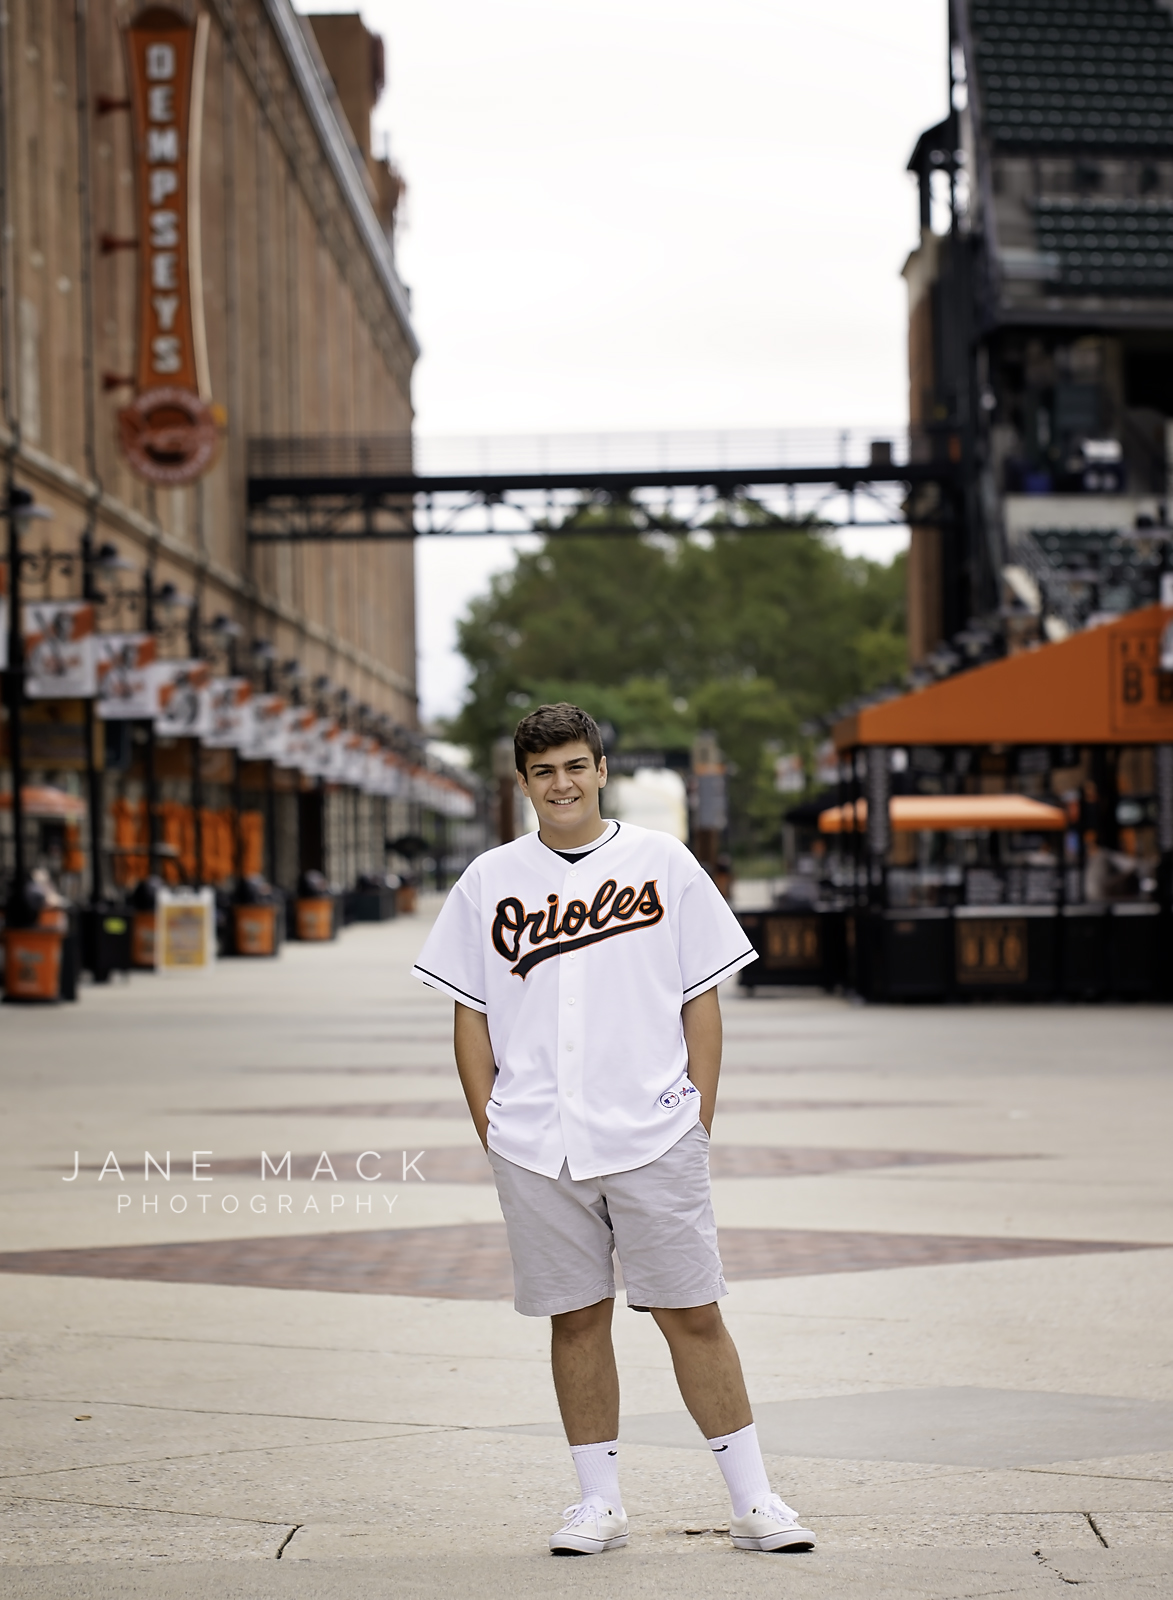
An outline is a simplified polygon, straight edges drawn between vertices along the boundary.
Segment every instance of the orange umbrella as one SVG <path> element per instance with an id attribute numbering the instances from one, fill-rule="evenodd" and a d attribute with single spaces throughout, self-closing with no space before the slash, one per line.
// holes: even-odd
<path id="1" fill-rule="evenodd" d="M 1059 831 L 1067 825 L 1063 808 L 1017 794 L 985 795 L 895 796 L 889 802 L 890 823 L 893 831 L 902 832 L 928 830 L 974 830 Z M 856 802 L 856 820 L 853 828 L 850 804 L 834 807 L 820 813 L 819 831 L 824 833 L 861 832 L 866 828 L 867 800 Z"/>
<path id="2" fill-rule="evenodd" d="M 67 792 L 51 786 L 24 785 L 20 791 L 25 815 L 32 818 L 78 820 L 85 816 L 87 808 L 84 800 Z M 12 794 L 5 791 L 0 797 L 0 808 L 12 809 Z"/>

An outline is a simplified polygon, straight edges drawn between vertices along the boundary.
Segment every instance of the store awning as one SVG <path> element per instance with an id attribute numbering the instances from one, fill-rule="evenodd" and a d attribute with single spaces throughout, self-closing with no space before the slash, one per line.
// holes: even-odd
<path id="1" fill-rule="evenodd" d="M 890 826 L 895 832 L 971 830 L 1058 831 L 1066 826 L 1066 817 L 1062 808 L 1016 794 L 990 795 L 896 796 L 889 801 Z M 866 827 L 867 801 L 855 802 L 855 824 L 853 829 L 851 803 L 841 805 L 822 812 L 818 829 L 823 833 L 863 832 Z"/>
<path id="2" fill-rule="evenodd" d="M 67 792 L 51 786 L 24 785 L 20 793 L 26 817 L 37 819 L 81 820 L 87 812 L 84 800 Z M 4 792 L 0 797 L 0 809 L 12 810 L 12 793 Z"/>
<path id="3" fill-rule="evenodd" d="M 1059 643 L 1044 645 L 959 674 L 926 688 L 861 711 L 839 723 L 832 732 L 839 750 L 860 746 L 1097 744 L 1173 742 L 1173 673 L 1160 671 L 1161 636 L 1173 622 L 1173 608 L 1154 605 L 1124 615 L 1117 621 L 1080 632 Z"/>

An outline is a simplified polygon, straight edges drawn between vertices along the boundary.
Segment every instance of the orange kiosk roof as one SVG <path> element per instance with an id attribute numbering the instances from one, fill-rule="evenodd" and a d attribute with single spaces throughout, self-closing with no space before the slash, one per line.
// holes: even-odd
<path id="1" fill-rule="evenodd" d="M 1063 808 L 1017 794 L 991 795 L 893 796 L 889 803 L 890 826 L 894 832 L 970 830 L 1059 831 L 1067 825 Z M 867 800 L 856 801 L 854 822 L 850 803 L 829 808 L 819 815 L 819 831 L 826 833 L 861 832 L 866 830 Z"/>
<path id="2" fill-rule="evenodd" d="M 1144 744 L 1173 742 L 1173 674 L 1159 670 L 1162 631 L 1173 625 L 1173 608 L 1154 605 L 1126 614 L 1115 621 L 968 671 L 886 703 L 864 709 L 835 725 L 832 738 L 839 749 L 870 745 L 1027 744 Z"/>

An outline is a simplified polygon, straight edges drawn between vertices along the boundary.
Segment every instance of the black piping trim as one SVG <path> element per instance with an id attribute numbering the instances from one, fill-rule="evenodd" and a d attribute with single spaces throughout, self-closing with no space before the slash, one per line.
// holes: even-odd
<path id="1" fill-rule="evenodd" d="M 685 998 L 693 990 L 711 982 L 732 967 L 746 955 L 756 956 L 757 952 L 750 946 L 737 957 L 733 958 L 705 978 L 689 986 L 683 991 Z"/>
<path id="2" fill-rule="evenodd" d="M 438 975 L 431 973 L 428 969 L 424 969 L 417 962 L 413 970 L 433 979 L 448 989 L 452 990 L 479 1005 L 487 1005 L 486 1001 L 473 996 L 456 985 Z"/>
<path id="3" fill-rule="evenodd" d="M 537 838 L 544 848 L 564 861 L 567 854 L 579 854 L 580 860 L 596 854 L 617 838 L 621 827 L 620 823 L 616 820 L 615 831 L 609 838 L 604 839 L 599 843 L 593 843 L 580 853 L 574 851 L 563 853 L 548 845 L 542 840 L 539 831 Z"/>

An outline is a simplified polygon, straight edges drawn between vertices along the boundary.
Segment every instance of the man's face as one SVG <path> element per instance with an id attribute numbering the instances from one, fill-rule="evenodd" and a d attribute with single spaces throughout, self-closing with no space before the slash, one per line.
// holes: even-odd
<path id="1" fill-rule="evenodd" d="M 581 740 L 526 757 L 526 773 L 518 775 L 519 784 L 534 806 L 540 825 L 544 830 L 574 829 L 599 817 L 599 795 L 607 780 L 606 758 L 602 758 L 598 769 L 588 745 Z"/>

